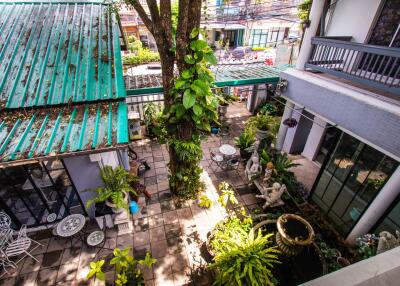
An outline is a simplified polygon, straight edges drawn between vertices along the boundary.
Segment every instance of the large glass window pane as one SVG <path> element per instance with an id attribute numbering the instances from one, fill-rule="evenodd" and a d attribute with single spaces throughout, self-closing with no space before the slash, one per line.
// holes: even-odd
<path id="1" fill-rule="evenodd" d="M 43 215 L 46 211 L 46 206 L 32 184 L 26 168 L 23 166 L 14 166 L 3 169 L 2 176 L 2 180 L 0 188 L 0 196 L 3 201 L 18 220 L 20 224 L 25 224 L 28 226 L 32 226 L 37 225 Z M 34 168 L 37 164 L 33 164 L 28 167 Z"/>
<path id="2" fill-rule="evenodd" d="M 392 233 L 393 234 L 395 234 L 396 230 L 400 230 L 400 202 L 397 203 L 397 204 L 385 218 L 382 222 L 376 229 L 374 233 L 378 234 L 382 231 L 388 231 Z"/>
<path id="3" fill-rule="evenodd" d="M 342 134 L 332 154 L 325 154 L 330 157 L 325 167 L 321 172 L 318 182 L 316 183 L 312 197 L 313 201 L 322 209 L 336 226 L 338 231 L 344 235 L 348 233 L 358 220 L 361 215 L 370 204 L 390 176 L 398 165 L 397 162 L 371 147 L 361 142 L 350 135 L 342 133 Z"/>

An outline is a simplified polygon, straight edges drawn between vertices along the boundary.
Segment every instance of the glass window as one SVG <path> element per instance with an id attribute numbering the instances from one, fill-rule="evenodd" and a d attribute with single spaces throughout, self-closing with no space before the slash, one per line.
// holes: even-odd
<path id="1" fill-rule="evenodd" d="M 12 216 L 16 225 L 26 224 L 28 226 L 34 226 L 47 223 L 47 216 L 51 213 L 56 213 L 59 220 L 72 213 L 85 213 L 79 197 L 69 178 L 68 174 L 60 160 L 50 160 L 31 164 L 12 166 L 0 170 L 0 207 L 8 209 L 7 213 Z"/>
<path id="2" fill-rule="evenodd" d="M 384 219 L 377 227 L 374 231 L 374 233 L 378 234 L 382 231 L 388 231 L 393 234 L 395 234 L 396 230 L 400 232 L 400 200 Z"/>
<path id="3" fill-rule="evenodd" d="M 319 179 L 314 188 L 312 199 L 315 203 L 319 205 L 336 226 L 339 232 L 343 234 L 347 234 L 358 220 L 362 213 L 369 205 L 398 165 L 396 161 L 386 156 L 382 153 L 356 139 L 348 134 L 342 133 L 332 153 L 325 155 L 329 158 L 327 164 L 321 172 Z"/>

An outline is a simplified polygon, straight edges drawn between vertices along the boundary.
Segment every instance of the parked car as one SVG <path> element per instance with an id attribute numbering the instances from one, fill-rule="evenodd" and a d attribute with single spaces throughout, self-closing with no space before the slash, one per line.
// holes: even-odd
<path id="1" fill-rule="evenodd" d="M 250 55 L 251 55 L 252 50 L 251 47 L 236 47 L 231 53 L 233 58 L 238 59 L 242 59 Z"/>

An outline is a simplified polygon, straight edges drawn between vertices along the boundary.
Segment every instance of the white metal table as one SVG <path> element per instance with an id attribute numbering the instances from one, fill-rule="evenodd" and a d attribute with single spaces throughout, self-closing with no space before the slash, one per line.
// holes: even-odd
<path id="1" fill-rule="evenodd" d="M 83 228 L 85 226 L 86 220 L 84 216 L 80 214 L 71 214 L 66 217 L 59 222 L 57 226 L 57 234 L 61 237 L 72 237 L 78 234 Z"/>
<path id="2" fill-rule="evenodd" d="M 232 146 L 228 144 L 225 144 L 221 145 L 219 149 L 220 153 L 226 156 L 231 156 L 235 154 L 236 154 L 236 150 L 235 147 Z"/>

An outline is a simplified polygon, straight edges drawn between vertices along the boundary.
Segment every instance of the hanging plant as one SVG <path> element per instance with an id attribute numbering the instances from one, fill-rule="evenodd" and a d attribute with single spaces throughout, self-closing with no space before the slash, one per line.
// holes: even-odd
<path id="1" fill-rule="evenodd" d="M 289 128 L 293 128 L 293 127 L 297 126 L 298 123 L 296 119 L 292 118 L 289 118 L 283 121 L 284 126 L 285 125 L 289 127 Z"/>

